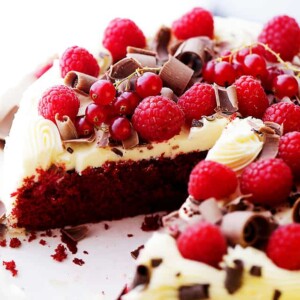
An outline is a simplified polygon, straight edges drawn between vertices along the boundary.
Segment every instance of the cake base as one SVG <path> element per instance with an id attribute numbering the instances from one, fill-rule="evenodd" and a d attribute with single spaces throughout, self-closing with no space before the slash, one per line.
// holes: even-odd
<path id="1" fill-rule="evenodd" d="M 106 162 L 101 168 L 88 168 L 80 174 L 74 171 L 66 171 L 63 167 L 52 166 L 48 171 L 38 170 L 37 178 L 32 177 L 25 180 L 22 187 L 14 194 L 16 198 L 15 206 L 12 211 L 12 217 L 17 220 L 16 226 L 32 230 L 41 230 L 106 220 L 111 220 L 143 214 L 153 213 L 159 211 L 167 211 L 178 209 L 187 196 L 187 184 L 190 171 L 200 160 L 205 158 L 207 151 L 178 154 L 174 159 L 162 157 L 155 159 L 136 161 Z"/>

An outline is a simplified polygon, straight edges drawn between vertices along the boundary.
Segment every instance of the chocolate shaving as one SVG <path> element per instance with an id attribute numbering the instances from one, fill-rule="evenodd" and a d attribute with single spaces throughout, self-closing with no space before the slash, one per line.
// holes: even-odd
<path id="1" fill-rule="evenodd" d="M 171 38 L 171 30 L 169 27 L 163 26 L 158 30 L 158 31 L 155 36 L 152 43 L 151 47 L 157 54 L 158 59 L 162 62 L 164 62 L 168 60 L 169 53 L 168 48 Z"/>
<path id="2" fill-rule="evenodd" d="M 56 124 L 58 128 L 60 135 L 63 141 L 75 139 L 79 138 L 78 137 L 77 132 L 74 124 L 71 119 L 67 116 L 63 116 L 62 122 L 58 117 L 59 117 L 57 113 L 55 116 L 55 118 Z"/>
<path id="3" fill-rule="evenodd" d="M 159 75 L 163 81 L 164 85 L 172 89 L 177 96 L 179 96 L 183 93 L 187 86 L 193 75 L 193 70 L 187 66 L 177 59 L 171 56 L 169 56 L 169 60 L 164 64 L 160 71 Z"/>
<path id="4" fill-rule="evenodd" d="M 259 155 L 258 158 L 258 160 L 263 160 L 267 159 L 274 158 L 276 157 L 278 152 L 280 139 L 280 136 L 276 134 L 271 134 L 268 133 L 264 134 L 264 142 L 262 150 Z"/>
<path id="5" fill-rule="evenodd" d="M 98 80 L 97 77 L 95 77 L 88 75 L 87 74 L 75 71 L 71 71 L 67 73 L 64 79 L 64 83 L 69 87 L 76 89 L 86 94 L 89 94 L 90 88 L 94 82 L 95 83 Z"/>
<path id="6" fill-rule="evenodd" d="M 137 69 L 142 67 L 135 59 L 131 58 L 124 58 L 116 63 L 110 67 L 110 69 L 108 73 L 108 77 L 113 81 L 120 79 L 123 79 L 127 77 L 131 74 L 135 72 L 136 70 Z"/>
<path id="7" fill-rule="evenodd" d="M 218 85 L 214 83 L 213 86 L 216 98 L 217 107 L 217 111 L 219 111 L 226 114 L 231 114 L 235 113 L 238 109 L 238 101 L 236 91 L 236 86 L 232 85 L 226 88 L 224 87 L 218 86 Z"/>
<path id="8" fill-rule="evenodd" d="M 273 300 L 279 300 L 282 294 L 283 293 L 279 290 L 275 289 L 274 292 L 273 296 Z"/>
<path id="9" fill-rule="evenodd" d="M 252 266 L 249 272 L 251 275 L 257 277 L 261 277 L 262 275 L 262 268 L 259 266 Z"/>
<path id="10" fill-rule="evenodd" d="M 257 213 L 249 211 L 235 211 L 225 215 L 222 220 L 221 229 L 223 233 L 232 245 L 239 244 L 244 247 L 249 246 L 254 246 L 259 247 L 266 241 L 269 236 L 271 232 L 271 228 L 270 223 L 267 218 L 260 213 Z"/>
<path id="11" fill-rule="evenodd" d="M 63 228 L 61 231 L 66 235 L 72 240 L 76 242 L 77 242 L 81 240 L 87 236 L 88 231 L 88 227 L 84 225 L 81 225 L 79 226 L 67 228 Z"/>
<path id="12" fill-rule="evenodd" d="M 293 222 L 298 223 L 300 223 L 300 196 L 295 202 L 292 208 L 292 218 Z"/>
<path id="13" fill-rule="evenodd" d="M 129 138 L 123 141 L 122 142 L 123 148 L 125 149 L 129 149 L 133 148 L 139 144 L 139 138 L 137 133 L 133 128 L 132 126 L 131 128 L 131 134 Z"/>
<path id="14" fill-rule="evenodd" d="M 141 54 L 150 56 L 154 56 L 154 57 L 156 56 L 156 52 L 146 49 L 129 46 L 128 45 L 126 49 L 127 53 L 134 54 Z"/>
<path id="15" fill-rule="evenodd" d="M 18 106 L 13 106 L 7 113 L 1 121 L 0 119 L 0 140 L 4 140 L 8 135 L 14 118 L 14 116 L 18 109 Z"/>
<path id="16" fill-rule="evenodd" d="M 199 208 L 199 210 L 201 214 L 204 219 L 205 220 L 211 223 L 215 224 L 221 221 L 223 216 L 221 211 L 219 207 L 215 198 L 210 198 L 200 203 Z"/>
<path id="17" fill-rule="evenodd" d="M 71 154 L 75 151 L 70 147 L 66 147 L 68 148 L 66 150 Z"/>
<path id="18" fill-rule="evenodd" d="M 176 104 L 178 100 L 178 98 L 171 89 L 167 87 L 163 87 L 161 90 L 161 95 L 167 98 L 173 100 Z"/>
<path id="19" fill-rule="evenodd" d="M 111 148 L 111 151 L 115 153 L 117 155 L 121 157 L 123 156 L 123 152 L 119 149 L 114 147 L 115 148 Z"/>
<path id="20" fill-rule="evenodd" d="M 243 262 L 240 260 L 235 260 L 233 261 L 234 265 L 233 267 L 226 266 L 225 270 L 226 274 L 224 285 L 229 294 L 232 294 L 236 292 L 242 285 L 243 274 L 244 268 Z"/>
<path id="21" fill-rule="evenodd" d="M 153 68 L 157 66 L 156 57 L 155 57 L 151 55 L 147 55 L 135 53 L 129 53 L 125 56 L 128 58 L 131 58 L 137 61 L 142 67 L 146 67 Z"/>
<path id="22" fill-rule="evenodd" d="M 201 72 L 202 68 L 206 61 L 210 60 L 214 56 L 213 43 L 209 38 L 205 37 L 194 37 L 186 40 L 178 47 L 174 56 L 186 65 L 194 70 L 194 76 L 198 76 Z"/>
<path id="23" fill-rule="evenodd" d="M 141 285 L 148 284 L 150 281 L 150 276 L 149 271 L 147 267 L 148 266 L 142 265 L 138 265 L 137 268 L 133 281 L 131 288 L 133 289 L 134 288 L 139 285 Z"/>
<path id="24" fill-rule="evenodd" d="M 131 256 L 135 259 L 137 259 L 139 255 L 141 250 L 144 249 L 144 245 L 139 246 L 137 249 L 136 249 L 132 251 L 131 252 Z"/>
<path id="25" fill-rule="evenodd" d="M 155 258 L 157 259 L 151 259 L 151 266 L 154 268 L 158 267 L 163 261 L 163 259 L 159 258 Z"/>
<path id="26" fill-rule="evenodd" d="M 95 138 L 96 136 L 94 132 L 91 136 L 84 138 L 80 138 L 74 139 L 64 140 L 63 142 L 64 144 L 68 144 L 85 143 L 91 143 L 95 141 Z"/>
<path id="27" fill-rule="evenodd" d="M 283 134 L 283 126 L 282 124 L 274 123 L 276 122 L 266 121 L 264 123 L 266 127 L 273 129 L 275 131 L 274 133 L 280 136 L 284 135 Z"/>
<path id="28" fill-rule="evenodd" d="M 226 208 L 227 212 L 242 211 L 252 211 L 254 210 L 254 206 L 252 202 L 245 200 L 246 197 L 251 197 L 251 195 L 243 195 L 238 197 L 226 204 Z"/>
<path id="29" fill-rule="evenodd" d="M 192 300 L 209 299 L 209 284 L 196 284 L 188 286 L 183 286 L 179 287 L 179 295 L 178 295 L 180 300 Z"/>
<path id="30" fill-rule="evenodd" d="M 97 129 L 96 136 L 96 143 L 97 147 L 105 147 L 109 145 L 109 139 L 110 135 L 108 131 L 99 129 L 98 131 Z"/>

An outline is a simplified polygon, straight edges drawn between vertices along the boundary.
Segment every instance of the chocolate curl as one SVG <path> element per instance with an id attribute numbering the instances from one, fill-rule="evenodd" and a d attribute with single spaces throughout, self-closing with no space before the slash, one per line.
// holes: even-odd
<path id="1" fill-rule="evenodd" d="M 63 116 L 62 122 L 58 117 L 58 114 L 56 114 L 55 117 L 56 124 L 58 128 L 60 135 L 63 141 L 74 139 L 77 139 L 78 137 L 76 129 L 74 124 L 68 116 Z"/>
<path id="2" fill-rule="evenodd" d="M 177 59 L 171 56 L 169 56 L 169 60 L 164 64 L 160 71 L 159 75 L 163 81 L 164 85 L 172 89 L 177 96 L 181 95 L 184 91 L 192 77 L 194 73 L 192 69 L 187 66 Z"/>
<path id="3" fill-rule="evenodd" d="M 76 89 L 72 90 L 75 92 L 80 102 L 80 105 L 79 110 L 77 114 L 77 116 L 83 116 L 85 115 L 86 107 L 90 104 L 94 102 L 89 96 L 89 94 L 82 93 L 82 92 Z"/>
<path id="4" fill-rule="evenodd" d="M 276 134 L 271 134 L 268 133 L 264 134 L 264 142 L 262 150 L 259 156 L 258 155 L 258 160 L 263 160 L 267 159 L 274 158 L 277 156 L 278 150 L 279 148 L 280 136 Z"/>
<path id="5" fill-rule="evenodd" d="M 206 37 L 193 37 L 183 42 L 178 48 L 174 56 L 182 62 L 194 70 L 194 76 L 198 76 L 201 72 L 203 66 L 205 62 L 212 58 L 214 54 L 213 45 L 214 47 L 213 41 Z"/>
<path id="6" fill-rule="evenodd" d="M 234 85 L 232 85 L 226 88 L 218 85 L 214 83 L 213 86 L 215 93 L 217 106 L 217 110 L 222 112 L 223 113 L 227 114 L 231 114 L 235 113 L 238 109 L 238 100 L 237 98 L 236 89 Z"/>
<path id="7" fill-rule="evenodd" d="M 0 140 L 6 140 L 4 139 L 8 136 L 14 117 L 14 116 L 18 109 L 18 106 L 13 106 L 5 116 L 0 122 Z"/>
<path id="8" fill-rule="evenodd" d="M 298 223 L 300 223 L 300 197 L 299 197 L 294 204 L 292 208 L 292 218 L 293 222 Z"/>
<path id="9" fill-rule="evenodd" d="M 131 58 L 135 60 L 143 67 L 155 68 L 157 65 L 156 59 L 155 57 L 151 55 L 147 55 L 135 53 L 129 53 L 125 56 L 128 58 Z"/>
<path id="10" fill-rule="evenodd" d="M 170 88 L 164 87 L 161 90 L 161 95 L 172 100 L 177 103 L 178 99 L 178 98 Z"/>
<path id="11" fill-rule="evenodd" d="M 131 127 L 131 134 L 129 138 L 123 141 L 122 142 L 123 148 L 125 149 L 129 149 L 133 148 L 139 144 L 139 138 L 137 132 L 134 130 L 132 126 Z"/>
<path id="12" fill-rule="evenodd" d="M 98 79 L 98 78 L 79 72 L 73 71 L 71 71 L 67 73 L 64 79 L 64 83 L 69 87 L 80 91 L 86 94 L 89 94 L 90 88 L 94 82 L 95 83 Z"/>
<path id="13" fill-rule="evenodd" d="M 142 68 L 142 67 L 135 59 L 131 58 L 124 58 L 116 63 L 110 67 L 110 69 L 108 73 L 108 77 L 113 81 L 120 79 L 123 79 L 127 77 L 136 71 L 136 69 Z"/>
<path id="14" fill-rule="evenodd" d="M 169 27 L 163 26 L 158 30 L 158 31 L 155 36 L 152 43 L 151 47 L 157 54 L 158 59 L 163 62 L 164 62 L 168 60 L 169 54 L 168 47 L 171 40 L 171 30 Z"/>
<path id="15" fill-rule="evenodd" d="M 202 204 L 199 205 L 199 210 L 201 214 L 204 219 L 205 220 L 211 223 L 215 224 L 221 221 L 223 216 L 221 211 L 219 207 L 215 198 L 210 198 L 200 203 Z"/>
<path id="16" fill-rule="evenodd" d="M 267 128 L 272 128 L 270 129 L 274 130 L 274 133 L 280 136 L 284 135 L 283 134 L 283 126 L 284 125 L 273 122 L 269 121 L 265 121 L 264 124 L 265 124 Z"/>
<path id="17" fill-rule="evenodd" d="M 127 46 L 126 50 L 127 52 L 127 54 L 142 54 L 144 55 L 156 57 L 156 52 L 152 51 L 147 49 L 134 47 L 130 46 Z"/>
<path id="18" fill-rule="evenodd" d="M 94 142 L 96 137 L 95 133 L 94 132 L 91 136 L 84 138 L 77 138 L 65 140 L 62 142 L 65 144 L 70 144 L 87 143 L 92 143 Z"/>
<path id="19" fill-rule="evenodd" d="M 96 136 L 96 143 L 97 147 L 105 147 L 109 145 L 109 136 L 110 136 L 109 132 L 105 130 L 99 129 L 98 131 L 97 129 Z"/>
<path id="20" fill-rule="evenodd" d="M 260 246 L 267 239 L 271 232 L 271 227 L 269 222 L 267 218 L 262 215 L 263 214 L 247 211 L 234 211 L 236 212 L 229 213 L 224 216 L 222 220 L 221 229 L 223 233 L 229 241 L 233 244 L 239 244 L 244 247 L 249 246 Z"/>

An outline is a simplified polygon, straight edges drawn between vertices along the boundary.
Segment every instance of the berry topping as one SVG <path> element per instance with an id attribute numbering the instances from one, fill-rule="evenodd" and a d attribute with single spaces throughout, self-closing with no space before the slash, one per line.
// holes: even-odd
<path id="1" fill-rule="evenodd" d="M 107 116 L 107 108 L 104 106 L 99 105 L 94 103 L 90 103 L 86 108 L 85 113 L 87 121 L 92 124 L 98 127 L 106 120 Z"/>
<path id="2" fill-rule="evenodd" d="M 286 200 L 291 190 L 293 180 L 291 171 L 287 164 L 283 160 L 274 158 L 276 159 L 267 159 L 255 162 L 252 163 L 245 168 L 241 176 L 240 184 L 241 192 L 244 194 L 249 194 L 253 195 L 248 199 L 255 203 L 263 204 L 272 206 L 280 203 Z"/>
<path id="3" fill-rule="evenodd" d="M 121 115 L 129 115 L 133 114 L 134 111 L 141 99 L 140 98 L 135 92 L 123 92 L 116 100 L 113 104 L 116 112 L 117 113 Z"/>
<path id="4" fill-rule="evenodd" d="M 84 138 L 82 137 L 87 137 L 91 135 L 94 131 L 94 126 L 89 122 L 87 120 L 86 116 L 81 116 L 83 117 L 77 117 L 75 121 L 75 125 L 78 136 Z"/>
<path id="5" fill-rule="evenodd" d="M 58 85 L 50 88 L 45 91 L 42 96 L 38 104 L 38 113 L 43 116 L 43 117 L 52 121 L 55 123 L 55 115 L 58 114 L 58 118 L 61 119 L 65 116 L 67 116 L 72 120 L 74 120 L 79 110 L 80 102 L 74 91 L 66 86 L 62 85 Z"/>
<path id="6" fill-rule="evenodd" d="M 131 125 L 128 119 L 124 117 L 118 117 L 114 119 L 109 127 L 109 130 L 112 138 L 118 141 L 122 141 L 127 139 L 130 137 L 131 133 Z"/>
<path id="7" fill-rule="evenodd" d="M 143 33 L 139 28 L 132 20 L 128 19 L 116 18 L 111 21 L 108 25 L 104 32 L 103 42 L 103 46 L 109 50 L 113 58 L 114 63 L 115 62 L 125 57 L 126 55 L 126 50 L 127 46 L 131 46 L 140 48 L 144 48 L 146 45 L 146 39 Z"/>
<path id="8" fill-rule="evenodd" d="M 184 114 L 177 104 L 173 101 L 165 97 L 161 96 L 150 96 L 141 101 L 135 110 L 132 119 L 133 126 L 140 136 L 146 140 L 153 141 L 163 141 L 171 138 L 175 135 L 179 133 L 182 126 L 184 122 Z"/>
<path id="9" fill-rule="evenodd" d="M 225 239 L 220 230 L 220 228 L 215 225 L 209 223 L 203 222 L 199 223 L 189 227 L 178 237 L 177 241 L 177 245 L 180 252 L 183 257 L 189 259 L 195 260 L 209 265 L 217 268 L 222 259 L 223 255 L 225 255 L 227 251 L 227 244 Z"/>
<path id="10" fill-rule="evenodd" d="M 189 194 L 199 201 L 209 199 L 207 198 L 213 197 L 217 199 L 221 199 L 230 195 L 236 190 L 238 183 L 237 177 L 234 171 L 228 167 L 219 163 L 212 161 L 207 160 L 203 160 L 196 165 L 193 169 L 190 175 L 188 185 L 188 190 Z"/>
<path id="11" fill-rule="evenodd" d="M 97 80 L 91 87 L 89 92 L 90 96 L 96 104 L 103 105 L 107 105 L 111 103 L 115 97 L 116 93 L 116 90 L 114 86 L 110 81 L 106 80 Z"/>
<path id="12" fill-rule="evenodd" d="M 208 61 L 204 66 L 202 72 L 203 79 L 208 83 L 212 84 L 214 81 L 214 76 L 215 72 L 214 70 L 216 63 L 214 60 L 210 60 L 212 61 Z"/>
<path id="13" fill-rule="evenodd" d="M 211 39 L 213 37 L 214 27 L 214 23 L 212 14 L 208 11 L 200 7 L 196 7 L 187 13 L 177 20 L 173 22 L 172 26 L 172 30 L 175 35 L 178 39 L 182 39 L 184 40 L 192 37 L 201 36 L 207 36 Z"/>
<path id="14" fill-rule="evenodd" d="M 237 79 L 235 83 L 237 95 L 239 110 L 243 117 L 251 116 L 257 118 L 261 118 L 269 105 L 268 99 L 264 91 L 260 82 L 251 76 L 244 75 Z"/>
<path id="15" fill-rule="evenodd" d="M 295 76 L 284 74 L 278 76 L 274 78 L 273 83 L 273 89 L 275 96 L 281 99 L 284 97 L 288 97 L 292 98 L 298 94 L 298 82 Z"/>
<path id="16" fill-rule="evenodd" d="M 97 61 L 92 54 L 90 54 L 85 48 L 74 46 L 66 49 L 62 55 L 59 61 L 61 70 L 61 76 L 64 78 L 66 74 L 70 71 L 76 71 L 80 72 L 96 77 L 98 77 L 100 70 L 100 68 Z"/>
<path id="17" fill-rule="evenodd" d="M 244 59 L 243 64 L 242 62 L 244 72 L 246 75 L 250 75 L 256 78 L 264 78 L 267 74 L 267 67 L 265 59 L 261 56 L 257 54 L 253 53 L 254 54 L 248 54 Z"/>
<path id="18" fill-rule="evenodd" d="M 284 132 L 285 133 L 293 131 L 300 131 L 300 108 L 299 106 L 292 103 L 280 102 L 282 103 L 276 103 L 270 106 L 266 111 L 263 117 L 263 121 L 271 121 L 279 124 L 283 124 L 283 128 Z"/>
<path id="19" fill-rule="evenodd" d="M 161 78 L 157 75 L 151 72 L 145 72 L 142 76 L 138 77 L 135 84 L 135 89 L 137 93 L 141 98 L 145 98 L 149 96 L 155 96 L 159 94 L 162 88 L 162 82 Z"/>
<path id="20" fill-rule="evenodd" d="M 295 176 L 300 177 L 300 132 L 289 132 L 281 137 L 279 145 L 279 149 L 278 156 L 282 159 L 283 159 L 286 164 L 290 167 L 292 171 Z"/>
<path id="21" fill-rule="evenodd" d="M 300 245 L 300 224 L 294 223 L 279 227 L 273 232 L 269 240 L 266 251 L 267 255 L 278 267 L 290 270 L 300 270 L 300 257 L 299 253 Z"/>
<path id="22" fill-rule="evenodd" d="M 275 66 L 269 66 L 268 68 L 267 66 L 267 71 L 266 76 L 260 79 L 262 79 L 262 84 L 265 90 L 271 92 L 273 89 L 273 82 L 276 76 L 284 74 L 284 71 L 281 69 Z"/>
<path id="23" fill-rule="evenodd" d="M 213 88 L 210 84 L 202 83 L 196 83 L 181 96 L 178 101 L 178 104 L 185 114 L 187 121 L 190 122 L 194 119 L 199 120 L 203 116 L 208 116 L 214 113 L 214 109 L 216 108 L 216 102 L 215 93 Z"/>
<path id="24" fill-rule="evenodd" d="M 299 52 L 300 48 L 300 29 L 295 19 L 291 17 L 284 15 L 280 15 L 282 16 L 277 16 L 271 19 L 264 27 L 258 38 L 259 42 L 261 42 L 268 45 L 274 52 L 279 53 L 280 57 L 284 60 L 291 61 L 295 55 Z M 277 58 L 270 52 L 266 52 L 266 56 L 268 60 L 276 62 Z"/>
<path id="25" fill-rule="evenodd" d="M 232 64 L 229 63 L 225 61 L 221 61 L 221 62 L 216 63 L 214 69 L 214 82 L 221 86 L 227 87 L 228 86 L 234 83 L 236 76 L 235 70 Z"/>

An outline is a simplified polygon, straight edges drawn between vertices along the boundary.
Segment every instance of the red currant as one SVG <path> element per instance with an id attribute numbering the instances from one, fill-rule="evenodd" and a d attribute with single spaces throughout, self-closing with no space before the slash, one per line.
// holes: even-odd
<path id="1" fill-rule="evenodd" d="M 227 62 L 223 61 L 216 63 L 214 70 L 215 74 L 214 75 L 214 82 L 221 86 L 226 86 L 226 87 L 234 83 L 234 82 L 236 78 L 236 74 L 233 65 Z"/>
<path id="2" fill-rule="evenodd" d="M 275 66 L 271 66 L 267 68 L 267 72 L 266 76 L 262 78 L 262 84 L 265 90 L 268 91 L 272 91 L 273 86 L 273 82 L 276 76 L 284 74 L 284 71 Z"/>
<path id="3" fill-rule="evenodd" d="M 244 48 L 237 52 L 235 58 L 237 62 L 243 63 L 245 58 L 248 54 L 257 54 L 263 57 L 265 56 L 265 50 L 263 46 L 259 45 L 256 45 L 252 47 L 248 47 Z"/>
<path id="4" fill-rule="evenodd" d="M 88 122 L 96 126 L 100 126 L 106 119 L 107 115 L 107 109 L 103 106 L 94 103 L 90 103 L 86 108 L 85 114 Z"/>
<path id="5" fill-rule="evenodd" d="M 109 127 L 109 130 L 112 138 L 116 140 L 121 141 L 125 140 L 129 138 L 131 134 L 131 125 L 129 120 L 125 117 L 116 117 L 112 122 Z"/>
<path id="6" fill-rule="evenodd" d="M 115 97 L 116 93 L 116 90 L 114 86 L 110 81 L 106 80 L 98 80 L 91 86 L 90 91 L 90 96 L 96 104 L 103 105 L 107 105 L 111 103 Z"/>
<path id="7" fill-rule="evenodd" d="M 135 92 L 123 92 L 116 100 L 114 103 L 114 108 L 117 113 L 121 115 L 129 115 L 133 114 L 134 111 L 141 99 L 140 98 Z"/>
<path id="8" fill-rule="evenodd" d="M 237 62 L 235 62 L 232 64 L 236 74 L 236 79 L 242 76 L 243 75 L 244 75 L 243 67 L 242 64 L 236 61 Z"/>
<path id="9" fill-rule="evenodd" d="M 75 125 L 77 132 L 78 136 L 81 137 L 86 137 L 91 135 L 94 131 L 94 126 L 90 123 L 88 122 L 86 117 L 84 116 L 80 117 L 77 117 L 75 121 Z"/>
<path id="10" fill-rule="evenodd" d="M 254 53 L 255 54 L 248 54 L 244 59 L 243 64 L 243 68 L 244 72 L 246 75 L 250 75 L 256 78 L 262 78 L 266 76 L 267 72 L 267 68 L 266 61 L 263 57 L 259 55 Z"/>
<path id="11" fill-rule="evenodd" d="M 275 96 L 281 99 L 282 98 L 286 96 L 291 98 L 292 97 L 298 94 L 298 82 L 295 76 L 284 74 L 283 75 L 279 75 L 274 78 L 273 83 L 273 89 Z"/>
<path id="12" fill-rule="evenodd" d="M 161 78 L 157 75 L 151 72 L 145 72 L 142 76 L 138 77 L 137 82 L 136 80 L 135 87 L 136 91 L 141 98 L 145 98 L 149 96 L 155 96 L 159 94 L 162 88 L 162 82 Z"/>
<path id="13" fill-rule="evenodd" d="M 232 59 L 232 55 L 231 51 L 226 49 L 227 50 L 224 50 L 222 51 L 220 57 L 221 55 L 222 61 L 226 61 L 230 63 L 231 63 Z"/>
<path id="14" fill-rule="evenodd" d="M 216 64 L 217 63 L 213 60 L 209 61 L 204 65 L 202 72 L 203 79 L 208 83 L 212 84 L 214 81 L 214 77 L 215 73 L 214 69 Z"/>

